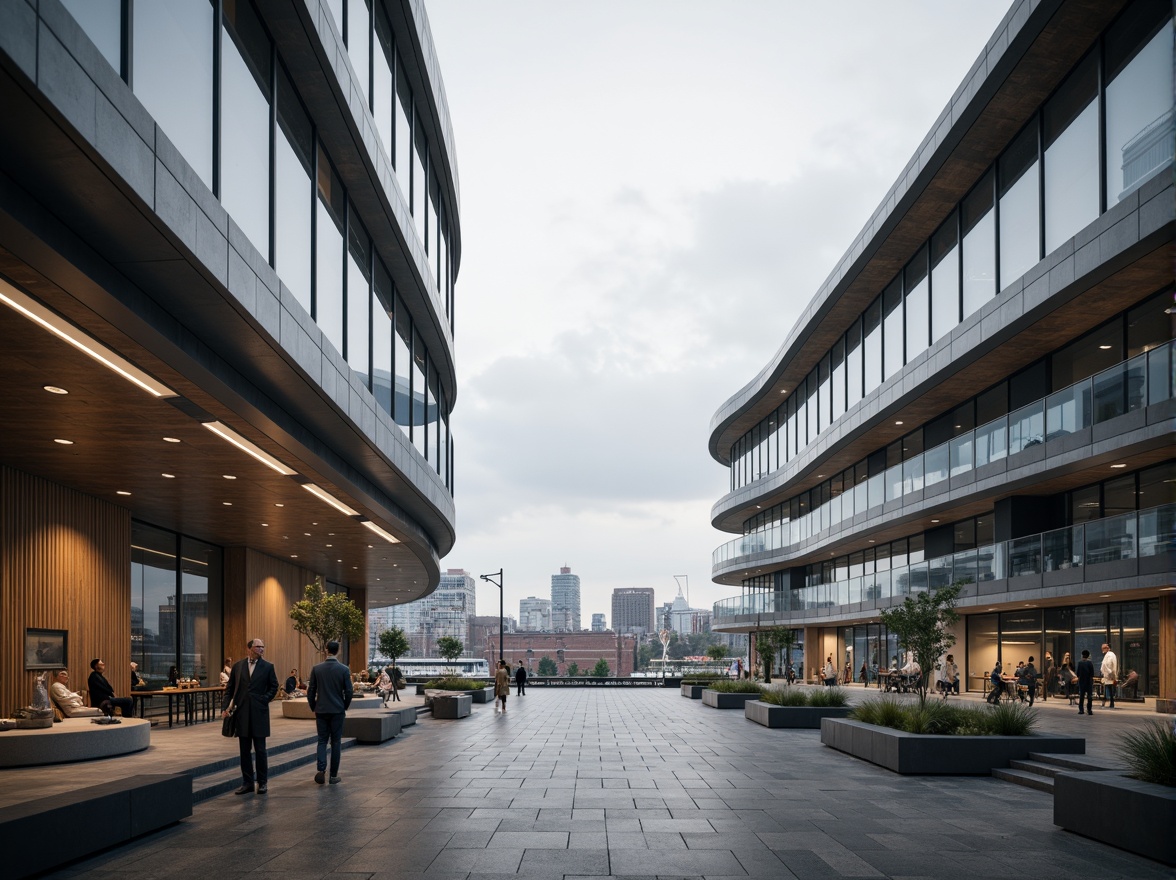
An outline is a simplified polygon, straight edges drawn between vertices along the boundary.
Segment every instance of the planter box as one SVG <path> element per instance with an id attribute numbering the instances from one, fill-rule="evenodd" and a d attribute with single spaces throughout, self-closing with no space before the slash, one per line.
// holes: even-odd
<path id="1" fill-rule="evenodd" d="M 846 718 L 852 707 L 793 707 L 773 705 L 759 700 L 753 700 L 745 703 L 745 718 L 770 728 L 789 728 L 820 729 L 822 718 Z"/>
<path id="2" fill-rule="evenodd" d="M 484 704 L 494 702 L 494 686 L 472 690 L 463 692 L 472 696 L 472 702 L 476 704 Z"/>
<path id="3" fill-rule="evenodd" d="M 1054 824 L 1067 830 L 1158 861 L 1171 866 L 1176 863 L 1176 789 L 1130 778 L 1113 771 L 1059 773 L 1054 780 Z"/>
<path id="4" fill-rule="evenodd" d="M 1084 738 L 1043 735 L 1014 737 L 988 736 L 946 736 L 913 734 L 847 719 L 826 718 L 821 721 L 821 740 L 823 744 L 904 775 L 930 774 L 939 775 L 990 775 L 993 768 L 1007 768 L 1011 760 L 1026 758 L 1032 752 L 1071 754 L 1085 754 Z"/>
<path id="5" fill-rule="evenodd" d="M 703 705 L 719 709 L 742 709 L 748 701 L 758 701 L 760 693 L 724 693 L 705 688 L 701 697 Z"/>
<path id="6" fill-rule="evenodd" d="M 433 696 L 432 701 L 432 714 L 435 719 L 457 719 L 469 716 L 472 711 L 470 694 L 451 694 L 453 695 Z"/>
<path id="7" fill-rule="evenodd" d="M 707 685 L 699 685 L 681 684 L 681 696 L 691 699 L 701 699 L 703 690 L 707 689 Z"/>

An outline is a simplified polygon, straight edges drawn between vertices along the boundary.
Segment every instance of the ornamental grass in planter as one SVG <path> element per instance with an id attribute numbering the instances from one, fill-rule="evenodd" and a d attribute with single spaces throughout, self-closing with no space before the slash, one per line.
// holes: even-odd
<path id="1" fill-rule="evenodd" d="M 723 680 L 730 680 L 725 673 L 699 673 L 682 678 L 680 683 L 684 685 L 709 685 L 713 682 Z"/>
<path id="2" fill-rule="evenodd" d="M 847 706 L 849 702 L 847 690 L 839 687 L 826 688 L 806 689 L 791 688 L 780 690 L 765 691 L 760 700 L 776 706 L 793 707 L 838 708 Z"/>
<path id="3" fill-rule="evenodd" d="M 940 702 L 929 702 L 922 705 L 886 698 L 879 698 L 861 704 L 852 711 L 849 717 L 860 722 L 912 733 L 946 736 L 1026 736 L 1034 735 L 1038 719 L 1036 713 L 1028 707 L 1017 703 L 1003 703 L 998 706 L 981 708 L 952 705 Z"/>
<path id="4" fill-rule="evenodd" d="M 745 680 L 717 680 L 708 684 L 709 689 L 721 693 L 758 694 L 762 692 L 762 687 L 758 684 L 754 682 Z"/>
<path id="5" fill-rule="evenodd" d="M 446 676 L 426 682 L 423 687 L 427 689 L 454 691 L 464 691 L 479 690 L 488 686 L 486 682 L 481 682 L 464 678 Z"/>
<path id="6" fill-rule="evenodd" d="M 1176 787 L 1176 732 L 1163 722 L 1151 721 L 1144 728 L 1126 733 L 1123 737 L 1121 758 L 1129 769 L 1131 778 L 1168 787 Z"/>

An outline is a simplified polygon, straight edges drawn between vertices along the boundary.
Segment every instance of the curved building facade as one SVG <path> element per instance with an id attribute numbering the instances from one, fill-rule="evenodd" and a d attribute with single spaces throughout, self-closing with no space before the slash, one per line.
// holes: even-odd
<path id="1" fill-rule="evenodd" d="M 2 0 L 0 15 L 0 316 L 3 434 L 0 440 L 0 593 L 5 611 L 0 637 L 0 702 L 13 707 L 26 699 L 36 645 L 69 645 L 63 662 L 80 681 L 91 657 L 105 657 L 113 673 L 134 658 L 152 684 L 176 664 L 182 675 L 215 679 L 223 656 L 241 657 L 248 637 L 262 635 L 277 666 L 307 668 L 310 646 L 292 630 L 287 612 L 309 582 L 349 593 L 363 609 L 414 600 L 436 589 L 441 559 L 454 543 L 453 449 L 448 422 L 457 396 L 454 361 L 454 286 L 461 255 L 458 179 L 450 117 L 423 3 L 416 0 Z"/>
<path id="2" fill-rule="evenodd" d="M 776 624 L 796 629 L 806 676 L 830 654 L 857 680 L 891 664 L 899 650 L 878 614 L 907 595 L 959 581 L 964 587 L 955 652 L 970 688 L 980 690 L 993 663 L 1092 650 L 1109 641 L 1124 669 L 1138 672 L 1137 696 L 1176 700 L 1176 589 L 1173 568 L 1176 503 L 1173 362 L 1173 27 L 1171 3 L 1148 0 L 1091 4 L 1015 2 L 897 181 L 762 372 L 721 407 L 711 422 L 710 453 L 730 470 L 730 491 L 712 507 L 712 524 L 740 536 L 714 551 L 712 579 L 740 590 L 714 607 L 714 629 L 745 633 Z"/>

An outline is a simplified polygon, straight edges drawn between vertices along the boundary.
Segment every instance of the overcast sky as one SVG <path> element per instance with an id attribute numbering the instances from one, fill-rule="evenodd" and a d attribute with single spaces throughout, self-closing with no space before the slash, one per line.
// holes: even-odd
<path id="1" fill-rule="evenodd" d="M 904 166 L 1006 12 L 1006 3 L 885 2 L 640 2 L 615 0 L 550 3 L 428 0 L 427 7 L 453 122 L 461 190 L 462 258 L 456 288 L 457 405 L 452 420 L 456 461 L 457 544 L 441 565 L 481 574 L 504 568 L 506 612 L 517 616 L 520 597 L 550 597 L 550 576 L 566 563 L 582 580 L 582 623 L 587 628 L 594 611 L 611 616 L 611 591 L 618 587 L 654 587 L 659 605 L 676 595 L 675 575 L 688 575 L 691 605 L 704 608 L 739 591 L 710 582 L 711 552 L 733 536 L 710 528 L 710 508 L 727 490 L 729 473 L 708 455 L 708 424 L 717 408 L 761 370 Z M 480 586 L 478 612 L 497 613 L 498 590 Z"/>

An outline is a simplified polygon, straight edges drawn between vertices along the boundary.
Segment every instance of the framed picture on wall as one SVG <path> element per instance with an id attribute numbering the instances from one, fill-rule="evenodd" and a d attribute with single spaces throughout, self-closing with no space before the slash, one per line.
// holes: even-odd
<path id="1" fill-rule="evenodd" d="M 24 652 L 26 670 L 41 670 L 65 667 L 68 663 L 67 644 L 68 630 L 59 630 L 26 628 Z"/>

